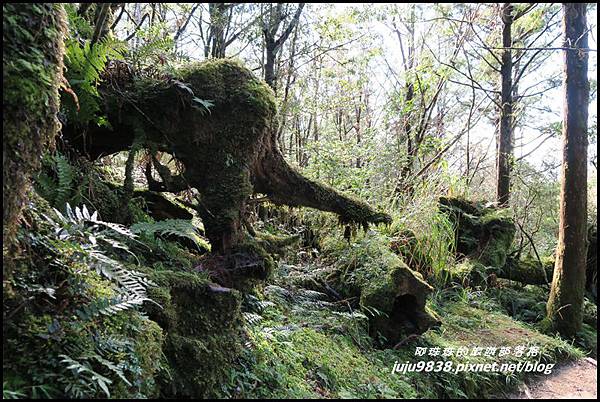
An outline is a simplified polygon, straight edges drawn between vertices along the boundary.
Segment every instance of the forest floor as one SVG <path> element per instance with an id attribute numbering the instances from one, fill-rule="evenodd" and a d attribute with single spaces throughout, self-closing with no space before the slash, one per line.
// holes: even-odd
<path id="1" fill-rule="evenodd" d="M 597 361 L 588 357 L 565 365 L 557 369 L 549 376 L 545 378 L 538 377 L 532 378 L 526 383 L 521 386 L 518 394 L 513 395 L 513 399 L 597 399 Z"/>
<path id="2" fill-rule="evenodd" d="M 242 363 L 231 375 L 232 382 L 223 396 L 234 397 L 271 398 L 276 397 L 311 398 L 471 398 L 476 397 L 493 398 L 511 391 L 514 398 L 527 398 L 516 393 L 517 385 L 528 376 L 518 373 L 507 375 L 478 372 L 460 374 L 412 372 L 403 374 L 393 373 L 391 369 L 396 362 L 416 362 L 415 351 L 416 346 L 447 348 L 501 346 L 515 347 L 523 343 L 540 346 L 543 355 L 538 358 L 547 363 L 583 360 L 584 354 L 563 341 L 541 334 L 531 326 L 506 315 L 495 299 L 479 291 L 463 291 L 452 289 L 443 289 L 435 292 L 428 303 L 444 320 L 440 328 L 428 331 L 397 350 L 377 348 L 367 333 L 367 317 L 343 304 L 330 299 L 325 294 L 302 288 L 295 279 L 320 269 L 317 260 L 296 264 L 280 263 L 273 283 L 264 288 L 264 298 L 248 304 L 256 306 L 246 313 L 249 324 L 250 339 Z M 580 384 L 595 384 L 595 370 L 589 370 Z M 497 359 L 499 363 L 515 363 L 519 361 L 509 357 Z M 462 358 L 450 358 L 454 364 L 468 362 Z M 468 358 L 469 363 L 490 362 L 479 359 Z"/>

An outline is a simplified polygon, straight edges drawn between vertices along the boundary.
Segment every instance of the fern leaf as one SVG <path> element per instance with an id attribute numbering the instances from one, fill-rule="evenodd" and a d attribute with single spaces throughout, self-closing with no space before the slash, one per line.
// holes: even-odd
<path id="1" fill-rule="evenodd" d="M 56 197 L 55 204 L 61 208 L 69 199 L 71 194 L 71 189 L 74 177 L 74 170 L 65 157 L 61 155 L 58 155 L 54 158 L 56 167 L 56 171 L 58 178 L 58 186 L 56 190 Z"/>
<path id="2" fill-rule="evenodd" d="M 171 235 L 191 240 L 199 249 L 208 249 L 209 247 L 208 242 L 202 238 L 197 227 L 193 225 L 190 221 L 181 219 L 168 219 L 152 223 L 143 222 L 132 225 L 130 230 L 134 233 L 143 233 L 149 235 L 153 235 L 157 234 L 162 235 Z"/>

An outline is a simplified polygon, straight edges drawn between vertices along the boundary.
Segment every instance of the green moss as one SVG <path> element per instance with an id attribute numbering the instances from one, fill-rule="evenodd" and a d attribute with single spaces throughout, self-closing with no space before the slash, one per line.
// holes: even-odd
<path id="1" fill-rule="evenodd" d="M 163 396 L 198 397 L 209 396 L 223 379 L 225 370 L 239 353 L 241 333 L 240 296 L 236 291 L 219 287 L 200 275 L 193 273 L 166 271 L 149 271 L 150 279 L 159 286 L 149 289 L 149 296 L 161 306 L 148 305 L 147 309 L 151 318 L 157 322 L 166 333 L 163 350 L 168 362 L 168 370 L 164 371 L 158 379 Z"/>
<path id="2" fill-rule="evenodd" d="M 135 108 L 121 102 L 121 97 L 106 97 L 109 108 L 109 121 L 123 121 L 124 125 L 135 127 L 145 135 L 145 144 L 151 148 L 168 150 L 185 164 L 185 177 L 192 187 L 196 187 L 202 195 L 199 211 L 214 250 L 220 251 L 229 247 L 229 235 L 234 235 L 233 243 L 241 240 L 240 214 L 243 204 L 253 191 L 249 169 L 256 159 L 276 112 L 273 91 L 239 62 L 230 60 L 213 59 L 198 63 L 193 63 L 175 72 L 174 79 L 169 81 L 137 80 L 130 89 L 134 98 L 140 100 Z M 213 105 L 207 110 L 198 100 L 208 101 Z M 189 146 L 196 143 L 202 146 Z"/>
<path id="3" fill-rule="evenodd" d="M 424 310 L 426 298 L 433 289 L 423 278 L 421 274 L 410 269 L 399 256 L 390 250 L 388 238 L 371 230 L 366 234 L 360 236 L 348 247 L 343 245 L 344 240 L 340 238 L 327 238 L 323 248 L 324 253 L 331 253 L 335 260 L 334 267 L 326 279 L 344 298 L 357 298 L 361 307 L 371 312 L 370 322 L 372 335 L 383 335 L 385 343 L 396 344 L 406 333 L 419 333 L 424 331 L 430 326 L 435 324 L 435 319 Z"/>
<path id="4" fill-rule="evenodd" d="M 138 312 L 123 314 L 112 322 L 110 332 L 107 336 L 121 336 L 126 335 L 130 341 L 129 352 L 133 359 L 129 364 L 134 364 L 138 370 L 130 386 L 121 381 L 116 383 L 111 390 L 111 397 L 116 398 L 150 398 L 159 396 L 159 389 L 155 379 L 164 368 L 165 363 L 162 349 L 164 333 L 157 323 L 141 316 Z M 120 356 L 116 355 L 114 359 L 122 358 L 122 351 Z"/>
<path id="5" fill-rule="evenodd" d="M 481 292 L 460 292 L 450 289 L 436 292 L 428 303 L 427 309 L 434 312 L 442 322 L 439 329 L 431 330 L 395 349 L 376 350 L 368 334 L 364 315 L 340 303 L 328 302 L 325 294 L 289 286 L 290 269 L 282 264 L 277 286 L 265 287 L 259 319 L 249 325 L 249 343 L 238 362 L 233 366 L 219 396 L 230 398 L 387 398 L 491 398 L 513 390 L 525 378 L 523 373 L 507 374 L 476 372 L 428 372 L 391 373 L 395 363 L 430 361 L 435 358 L 429 356 L 415 357 L 415 347 L 461 348 L 486 347 L 500 347 L 535 346 L 540 348 L 540 354 L 526 360 L 554 363 L 560 360 L 581 358 L 582 353 L 567 342 L 541 334 L 532 327 L 514 320 L 502 313 L 493 299 Z M 453 365 L 468 363 L 516 363 L 525 360 L 512 355 L 499 357 L 443 357 L 444 361 L 452 361 Z"/>
<path id="6" fill-rule="evenodd" d="M 206 93 L 211 95 L 209 100 L 215 104 L 231 103 L 233 98 L 241 101 L 240 108 L 251 108 L 245 113 L 255 113 L 257 117 L 273 115 L 276 107 L 274 93 L 267 84 L 257 78 L 239 60 L 225 59 L 211 59 L 201 62 L 187 65 L 176 73 L 176 77 L 184 82 L 189 84 L 200 94 Z"/>
<path id="7" fill-rule="evenodd" d="M 229 369 L 228 380 L 222 384 L 219 396 L 230 398 L 371 398 L 414 397 L 418 395 L 410 381 L 391 373 L 392 362 L 379 356 L 372 346 L 367 332 L 366 317 L 358 312 L 349 312 L 343 304 L 336 305 L 322 300 L 325 295 L 303 289 L 289 289 L 271 285 L 265 288 L 261 323 L 249 328 L 247 345 L 238 362 Z"/>
<path id="8" fill-rule="evenodd" d="M 242 255 L 252 261 L 255 266 L 251 269 L 244 270 L 236 272 L 237 264 L 233 265 L 232 271 L 233 275 L 233 285 L 239 289 L 249 289 L 248 284 L 244 285 L 244 283 L 256 283 L 252 280 L 265 280 L 271 276 L 275 265 L 273 258 L 265 249 L 262 242 L 247 235 L 245 241 L 234 246 L 231 251 L 233 256 L 237 253 Z"/>
<path id="9" fill-rule="evenodd" d="M 480 273 L 484 273 L 486 269 L 484 265 L 479 262 L 468 259 L 465 259 L 460 262 L 452 266 L 448 269 L 447 274 L 448 282 L 455 282 L 460 284 L 467 287 L 470 283 L 477 284 L 479 277 Z M 473 278 L 476 281 L 472 281 Z M 472 276 L 476 276 L 475 278 Z"/>
<path id="10" fill-rule="evenodd" d="M 576 359 L 582 357 L 582 352 L 568 343 L 559 339 L 544 335 L 527 325 L 514 320 L 503 314 L 490 310 L 498 307 L 492 304 L 483 305 L 490 300 L 480 295 L 471 295 L 468 300 L 461 299 L 437 301 L 435 307 L 443 319 L 442 326 L 437 330 L 426 333 L 423 344 L 441 347 L 451 347 L 455 350 L 461 347 L 510 347 L 512 351 L 518 346 L 539 346 L 540 353 L 534 357 L 526 357 L 528 361 L 539 361 L 545 363 L 555 363 L 562 360 Z M 476 372 L 459 375 L 452 373 L 440 373 L 429 379 L 433 384 L 438 398 L 489 398 L 501 395 L 514 389 L 524 378 L 525 374 L 516 372 L 512 374 Z M 519 358 L 511 354 L 501 357 L 450 357 L 455 363 L 515 363 L 522 362 L 524 358 Z M 485 308 L 476 307 L 477 303 Z"/>
<path id="11" fill-rule="evenodd" d="M 275 235 L 270 233 L 264 232 L 256 232 L 256 241 L 269 253 L 274 255 L 276 254 L 281 256 L 285 255 L 286 250 L 287 250 L 293 245 L 300 241 L 300 235 L 285 236 Z"/>
<path id="12" fill-rule="evenodd" d="M 530 323 L 541 332 L 553 335 L 550 324 L 546 317 L 546 306 L 549 294 L 548 288 L 536 285 L 525 285 L 527 286 L 514 285 L 514 282 L 505 281 L 500 283 L 498 288 L 492 288 L 487 290 L 489 297 L 494 299 L 501 307 L 504 313 L 519 321 Z M 584 328 L 575 338 L 576 344 L 582 349 L 593 355 L 597 354 L 596 339 L 597 315 L 597 306 L 585 297 L 583 305 L 583 312 Z"/>
<path id="13" fill-rule="evenodd" d="M 503 268 L 502 277 L 508 279 L 519 281 L 523 283 L 539 285 L 544 285 L 552 282 L 552 279 L 554 267 L 554 256 L 549 256 L 541 257 L 541 262 L 535 257 L 531 255 L 528 255 L 517 261 L 513 258 L 509 257 L 506 264 Z"/>
<path id="14" fill-rule="evenodd" d="M 505 313 L 517 320 L 532 323 L 538 322 L 544 318 L 546 311 L 546 303 L 548 296 L 548 291 L 542 287 L 529 285 L 525 286 L 512 285 L 508 282 L 501 282 L 497 288 L 492 288 L 488 290 L 489 295 L 497 301 L 503 309 Z"/>
<path id="15" fill-rule="evenodd" d="M 140 383 L 141 381 L 141 394 L 150 397 L 158 396 L 158 390 L 155 379 L 162 367 L 162 361 L 164 357 L 162 349 L 164 335 L 162 330 L 158 324 L 150 320 L 143 320 L 140 325 L 140 330 L 135 338 L 135 352 L 138 357 L 141 370 Z"/>
<path id="16" fill-rule="evenodd" d="M 24 395 L 31 397 L 101 397 L 107 395 L 94 380 L 90 371 L 69 369 L 65 357 L 110 380 L 108 389 L 112 397 L 148 397 L 158 394 L 154 379 L 159 368 L 161 359 L 162 330 L 136 310 L 132 309 L 99 313 L 106 301 L 116 295 L 114 282 L 98 274 L 85 254 L 85 241 L 73 234 L 58 237 L 48 218 L 58 220 L 48 202 L 32 192 L 24 217 L 29 224 L 19 230 L 17 238 L 22 250 L 12 280 L 14 292 L 3 294 L 3 306 L 5 319 L 3 323 L 3 369 L 24 380 L 22 384 Z"/>
<path id="17" fill-rule="evenodd" d="M 456 229 L 456 240 L 455 249 L 457 253 L 479 261 L 484 265 L 501 268 L 505 265 L 516 231 L 510 210 L 483 205 L 483 202 L 474 202 L 458 198 L 441 197 L 439 200 L 440 210 L 448 215 Z"/>
<path id="18" fill-rule="evenodd" d="M 66 17 L 62 5 L 57 3 L 5 3 L 3 7 L 3 185 L 3 243 L 12 243 L 31 175 L 40 167 L 41 156 L 47 148 L 53 146 L 55 137 L 60 127 L 57 115 L 59 108 L 59 97 L 58 93 L 63 77 L 64 36 L 66 31 Z M 5 261 L 3 271 L 6 275 L 9 261 Z"/>

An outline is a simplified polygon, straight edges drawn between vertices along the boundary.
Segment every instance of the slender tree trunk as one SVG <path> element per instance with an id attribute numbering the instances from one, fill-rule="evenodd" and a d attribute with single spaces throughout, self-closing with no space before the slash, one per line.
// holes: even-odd
<path id="1" fill-rule="evenodd" d="M 276 86 L 275 66 L 276 54 L 277 49 L 276 49 L 274 41 L 267 37 L 266 44 L 266 50 L 265 73 L 265 81 L 269 86 L 275 90 Z"/>
<path id="2" fill-rule="evenodd" d="M 510 180 L 513 149 L 512 120 L 513 103 L 512 92 L 512 71 L 513 67 L 511 50 L 505 49 L 502 54 L 501 77 L 501 103 L 502 107 L 501 111 L 498 144 L 497 167 L 497 201 L 502 206 L 507 206 L 509 202 L 510 192 Z M 505 3 L 502 7 L 502 21 L 503 25 L 502 36 L 503 47 L 510 48 L 512 44 L 512 39 L 511 30 L 513 19 L 512 12 L 513 8 L 510 3 Z"/>
<path id="3" fill-rule="evenodd" d="M 229 22 L 227 15 L 228 10 L 231 6 L 224 3 L 209 3 L 210 23 L 211 23 L 210 30 L 211 34 L 209 35 L 212 39 L 212 43 L 211 58 L 224 58 L 226 49 L 225 36 L 225 31 Z"/>
<path id="4" fill-rule="evenodd" d="M 547 306 L 548 318 L 553 329 L 558 331 L 565 336 L 571 337 L 582 328 L 582 307 L 585 285 L 587 217 L 587 129 L 589 94 L 589 84 L 587 76 L 588 64 L 588 53 L 578 49 L 587 49 L 588 45 L 586 26 L 586 5 L 582 3 L 564 3 L 563 8 L 563 28 L 565 35 L 565 47 L 574 47 L 578 50 L 564 50 L 564 87 L 565 93 L 563 117 L 563 151 L 559 235 L 552 286 Z"/>

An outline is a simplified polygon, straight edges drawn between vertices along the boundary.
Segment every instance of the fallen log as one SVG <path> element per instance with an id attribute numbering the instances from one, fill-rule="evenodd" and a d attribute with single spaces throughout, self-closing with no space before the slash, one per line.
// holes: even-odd
<path id="1" fill-rule="evenodd" d="M 548 284 L 552 281 L 554 266 L 554 257 L 543 257 L 540 262 L 534 256 L 528 256 L 518 260 L 509 256 L 506 264 L 495 271 L 498 277 L 520 282 L 525 284 L 540 285 Z"/>

